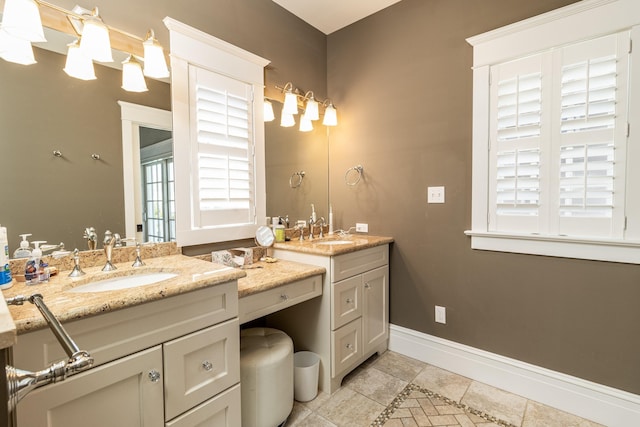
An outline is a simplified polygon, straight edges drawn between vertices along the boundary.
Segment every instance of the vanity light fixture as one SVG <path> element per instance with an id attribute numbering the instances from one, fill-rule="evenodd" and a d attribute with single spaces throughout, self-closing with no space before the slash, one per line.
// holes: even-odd
<path id="1" fill-rule="evenodd" d="M 74 42 L 68 44 L 67 57 L 64 70 L 69 76 L 83 80 L 92 80 L 96 79 L 93 62 L 89 57 L 84 54 L 80 47 L 80 43 L 77 38 Z"/>
<path id="2" fill-rule="evenodd" d="M 148 90 L 144 77 L 141 65 L 132 54 L 122 63 L 123 68 L 122 73 L 122 88 L 127 91 L 134 92 L 144 92 Z"/>
<path id="3" fill-rule="evenodd" d="M 304 132 L 308 132 L 313 130 L 313 125 L 311 119 L 310 119 L 305 110 L 305 114 L 303 114 L 300 120 L 299 131 Z"/>
<path id="4" fill-rule="evenodd" d="M 281 115 L 281 120 L 280 125 L 283 127 L 291 127 L 295 125 L 295 120 L 293 114 L 288 114 L 283 111 Z"/>
<path id="5" fill-rule="evenodd" d="M 170 75 L 165 58 L 163 49 L 162 47 L 155 38 L 154 30 L 150 29 L 147 33 L 146 38 L 143 43 L 144 53 L 144 75 L 153 78 L 166 78 Z"/>
<path id="6" fill-rule="evenodd" d="M 337 126 L 337 112 L 334 106 L 330 100 L 325 100 L 322 104 L 326 106 L 323 122 L 323 125 L 328 126 Z"/>
<path id="7" fill-rule="evenodd" d="M 306 102 L 305 111 L 304 115 L 308 121 L 314 121 L 319 119 L 319 113 L 318 102 L 315 100 L 313 91 L 308 91 L 304 97 L 307 101 Z"/>
<path id="8" fill-rule="evenodd" d="M 83 15 L 83 26 L 80 47 L 88 57 L 99 62 L 113 62 L 108 28 L 101 19 L 97 6 L 90 12 L 92 13 Z"/>
<path id="9" fill-rule="evenodd" d="M 297 99 L 298 97 L 296 93 L 294 93 L 292 82 L 288 82 L 285 86 L 283 90 L 285 94 L 285 98 L 282 111 L 283 114 L 292 114 L 290 115 L 298 114 L 298 110 Z"/>
<path id="10" fill-rule="evenodd" d="M 5 0 L 2 22 L 2 29 L 12 36 L 31 42 L 46 42 L 43 30 L 38 4 L 35 0 Z"/>
<path id="11" fill-rule="evenodd" d="M 0 58 L 1 58 L 7 61 L 23 65 L 30 65 L 36 63 L 31 43 L 27 40 L 12 36 L 3 30 L 0 30 Z"/>
<path id="12" fill-rule="evenodd" d="M 265 122 L 269 122 L 274 120 L 275 118 L 273 107 L 272 103 L 267 99 L 265 97 L 264 101 L 263 118 Z"/>

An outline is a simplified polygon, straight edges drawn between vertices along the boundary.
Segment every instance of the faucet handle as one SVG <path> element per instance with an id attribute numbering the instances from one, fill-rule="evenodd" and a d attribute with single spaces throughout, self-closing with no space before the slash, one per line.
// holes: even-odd
<path id="1" fill-rule="evenodd" d="M 145 265 L 145 264 L 141 259 L 141 244 L 138 242 L 136 242 L 136 258 L 133 264 L 132 263 L 132 267 L 140 267 Z"/>
<path id="2" fill-rule="evenodd" d="M 73 269 L 69 275 L 69 277 L 80 277 L 86 274 L 80 267 L 79 262 L 80 258 L 78 249 L 76 248 L 73 253 L 74 264 L 74 268 Z"/>

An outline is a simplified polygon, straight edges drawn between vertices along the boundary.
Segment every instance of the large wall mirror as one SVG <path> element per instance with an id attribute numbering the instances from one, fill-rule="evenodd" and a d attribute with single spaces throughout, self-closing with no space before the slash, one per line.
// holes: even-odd
<path id="1" fill-rule="evenodd" d="M 36 64 L 27 67 L 0 60 L 0 135 L 3 153 L 0 157 L 0 180 L 4 199 L 0 206 L 0 224 L 8 228 L 10 252 L 19 245 L 19 234 L 31 233 L 29 240 L 46 240 L 50 245 L 64 242 L 67 249 L 87 249 L 83 234 L 85 227 L 94 226 L 100 239 L 106 229 L 125 235 L 132 224 L 125 224 L 125 175 L 132 172 L 123 169 L 122 127 L 120 101 L 165 110 L 171 110 L 169 83 L 147 79 L 148 93 L 130 93 L 121 89 L 121 74 L 119 70 L 99 65 L 95 65 L 97 80 L 83 81 L 69 77 L 63 72 L 66 55 L 35 47 Z M 278 116 L 275 121 L 266 124 L 267 168 L 267 216 L 289 216 L 292 223 L 299 219 L 308 219 L 311 211 L 310 203 L 314 203 L 319 216 L 327 216 L 328 205 L 327 148 L 326 128 L 318 124 L 313 132 L 303 133 L 294 128 L 281 128 Z M 306 172 L 302 184 L 292 189 L 289 182 L 292 174 L 300 171 Z M 151 126 L 150 138 L 166 139 L 166 134 L 159 135 Z"/>

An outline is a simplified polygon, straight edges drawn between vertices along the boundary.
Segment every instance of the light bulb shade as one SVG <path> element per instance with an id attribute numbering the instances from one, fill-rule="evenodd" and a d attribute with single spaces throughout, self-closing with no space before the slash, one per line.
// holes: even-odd
<path id="1" fill-rule="evenodd" d="M 101 62 L 113 62 L 112 52 L 110 44 L 109 31 L 107 27 L 97 15 L 88 17 L 83 20 L 83 25 L 82 36 L 80 46 L 86 56 L 87 56 L 93 60 Z"/>
<path id="2" fill-rule="evenodd" d="M 143 42 L 144 54 L 144 75 L 153 78 L 166 78 L 170 75 L 165 58 L 163 48 L 153 37 L 153 32 L 149 31 L 147 39 Z"/>
<path id="3" fill-rule="evenodd" d="M 269 122 L 274 120 L 275 118 L 273 107 L 272 103 L 269 100 L 265 99 L 264 101 L 263 118 L 265 122 Z"/>
<path id="4" fill-rule="evenodd" d="M 3 12 L 2 27 L 8 34 L 18 38 L 33 42 L 45 42 L 46 40 L 43 31 L 38 5 L 34 0 L 5 0 Z"/>
<path id="5" fill-rule="evenodd" d="M 299 131 L 304 132 L 308 132 L 313 130 L 313 126 L 312 121 L 308 118 L 307 117 L 306 112 L 301 118 L 300 120 Z"/>
<path id="6" fill-rule="evenodd" d="M 131 55 L 122 63 L 122 88 L 127 91 L 134 92 L 144 92 L 148 90 L 140 63 Z"/>
<path id="7" fill-rule="evenodd" d="M 337 115 L 336 110 L 332 103 L 330 104 L 326 107 L 323 121 L 323 125 L 328 126 L 337 126 Z"/>
<path id="8" fill-rule="evenodd" d="M 78 40 L 68 45 L 67 57 L 64 70 L 69 76 L 83 80 L 94 80 L 96 77 L 92 60 L 88 57 L 84 55 L 80 47 Z"/>
<path id="9" fill-rule="evenodd" d="M 304 115 L 306 116 L 308 120 L 314 121 L 319 119 L 319 113 L 318 102 L 312 97 L 307 101 Z"/>
<path id="10" fill-rule="evenodd" d="M 282 110 L 283 114 L 298 114 L 297 95 L 290 91 L 285 93 L 285 98 L 283 108 Z"/>
<path id="11" fill-rule="evenodd" d="M 295 125 L 295 120 L 293 115 L 292 114 L 288 114 L 283 111 L 282 115 L 281 116 L 281 120 L 280 125 L 283 127 L 291 127 Z"/>
<path id="12" fill-rule="evenodd" d="M 7 33 L 3 30 L 0 30 L 0 57 L 6 61 L 24 65 L 30 65 L 36 63 L 31 43 L 27 40 L 15 37 Z"/>

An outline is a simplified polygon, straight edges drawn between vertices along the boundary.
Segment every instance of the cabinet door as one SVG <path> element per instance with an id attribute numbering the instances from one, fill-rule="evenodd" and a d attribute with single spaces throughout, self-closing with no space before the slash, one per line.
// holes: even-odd
<path id="1" fill-rule="evenodd" d="M 205 402 L 171 421 L 166 423 L 166 427 L 239 427 L 241 424 L 241 415 L 240 404 L 241 400 L 240 385 L 236 385 L 230 389 Z"/>
<path id="2" fill-rule="evenodd" d="M 361 303 L 362 293 L 362 280 L 360 275 L 332 284 L 332 303 L 331 307 L 332 311 L 332 331 L 342 326 L 361 316 L 362 312 Z"/>
<path id="3" fill-rule="evenodd" d="M 389 333 L 389 321 L 388 316 L 389 310 L 388 297 L 389 293 L 388 278 L 388 265 L 380 268 L 364 273 L 362 277 L 363 283 L 363 314 L 362 318 L 363 326 L 363 352 L 366 353 L 371 350 L 382 344 L 388 339 Z"/>
<path id="4" fill-rule="evenodd" d="M 41 427 L 104 427 L 127 426 L 162 427 L 164 423 L 163 401 L 162 358 L 162 351 L 160 345 L 152 348 L 92 369 L 69 378 L 64 381 L 39 388 L 28 395 L 17 405 L 18 427 L 36 426 Z M 150 375 L 154 370 L 157 375 Z"/>

